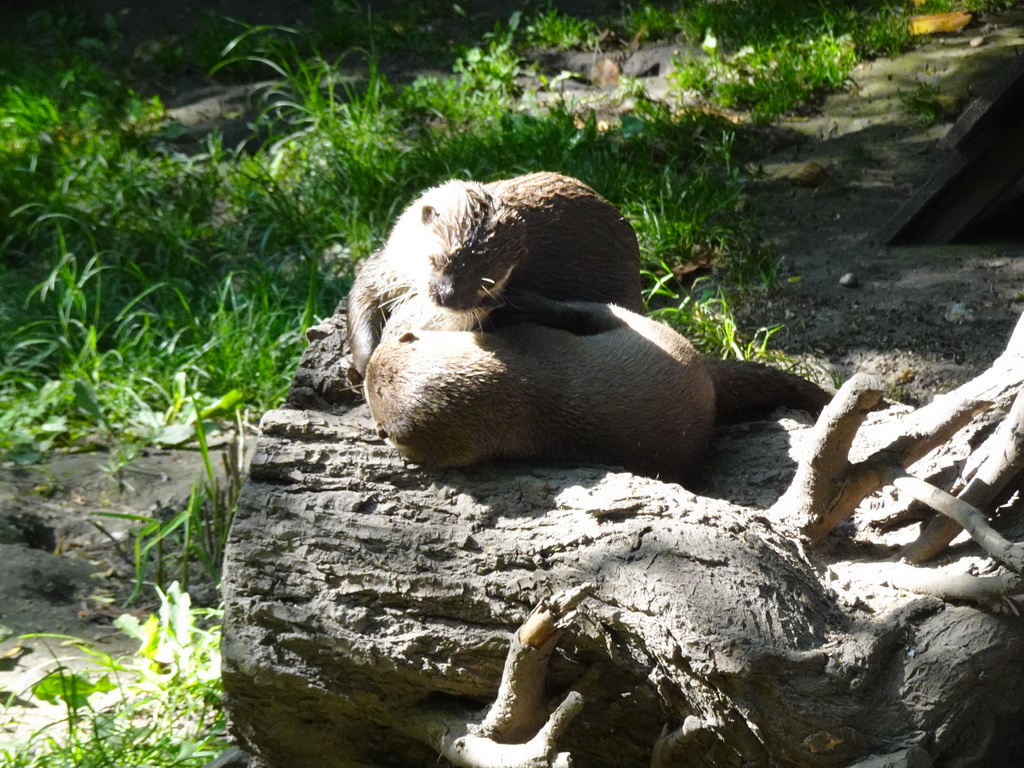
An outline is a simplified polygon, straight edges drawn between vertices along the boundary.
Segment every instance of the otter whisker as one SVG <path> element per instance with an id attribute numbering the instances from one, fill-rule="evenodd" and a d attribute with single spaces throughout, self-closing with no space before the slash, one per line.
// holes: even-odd
<path id="1" fill-rule="evenodd" d="M 485 286 L 481 286 L 481 289 L 487 297 L 493 301 L 492 307 L 504 306 L 505 302 L 503 294 L 494 292 Z M 487 310 L 480 308 L 474 308 L 474 311 L 481 311 L 486 312 Z"/>
<path id="2" fill-rule="evenodd" d="M 490 317 L 490 310 L 482 308 L 479 308 L 472 310 L 474 318 L 475 330 L 481 332 L 485 330 L 485 321 Z"/>
<path id="3" fill-rule="evenodd" d="M 384 296 L 380 304 L 381 309 L 391 310 L 418 295 L 415 284 L 402 282 L 395 284 L 390 292 Z"/>

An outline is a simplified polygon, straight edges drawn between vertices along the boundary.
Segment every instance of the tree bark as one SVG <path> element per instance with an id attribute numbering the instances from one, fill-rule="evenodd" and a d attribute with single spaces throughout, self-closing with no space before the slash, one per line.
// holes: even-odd
<path id="1" fill-rule="evenodd" d="M 954 545 L 941 569 L 896 564 L 899 547 L 911 541 L 906 529 L 884 530 L 873 523 L 911 509 L 913 501 L 884 483 L 904 476 L 889 474 L 808 536 L 807 519 L 820 520 L 843 461 L 857 467 L 889 447 L 915 441 L 894 466 L 932 484 L 954 489 L 957 470 L 1000 421 L 1024 383 L 1024 343 L 1012 344 L 990 370 L 934 408 L 864 408 L 850 434 L 823 433 L 795 417 L 737 425 L 717 432 L 700 493 L 601 467 L 509 465 L 438 471 L 407 464 L 377 434 L 367 411 L 345 387 L 340 315 L 316 329 L 286 407 L 267 413 L 230 538 L 225 570 L 224 687 L 234 735 L 243 748 L 274 768 L 350 766 L 647 766 L 898 766 L 1019 764 L 1024 693 L 1024 619 L 986 607 L 1009 608 L 1019 578 L 1013 569 L 991 570 L 981 598 L 957 580 L 991 566 L 991 559 L 972 543 Z M 928 444 L 939 408 L 969 414 L 966 425 Z M 1010 542 L 1022 539 L 1019 500 L 1011 500 L 994 526 Z"/>

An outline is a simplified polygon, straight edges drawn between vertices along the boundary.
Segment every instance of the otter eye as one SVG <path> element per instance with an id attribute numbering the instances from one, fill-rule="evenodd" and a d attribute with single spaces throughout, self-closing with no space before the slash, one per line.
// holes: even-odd
<path id="1" fill-rule="evenodd" d="M 421 218 L 423 224 L 428 225 L 432 223 L 438 213 L 435 208 L 429 205 L 426 205 L 422 207 Z"/>

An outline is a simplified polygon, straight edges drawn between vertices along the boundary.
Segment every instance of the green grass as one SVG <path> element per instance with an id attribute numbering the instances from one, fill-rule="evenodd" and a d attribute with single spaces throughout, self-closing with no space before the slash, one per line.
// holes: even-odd
<path id="1" fill-rule="evenodd" d="M 141 644 L 131 659 L 117 659 L 73 638 L 50 636 L 64 644 L 74 643 L 91 661 L 84 670 L 72 671 L 59 658 L 54 670 L 18 695 L 64 706 L 65 717 L 0 748 L 0 763 L 9 768 L 120 768 L 127 766 L 199 768 L 226 748 L 226 725 L 221 707 L 220 662 L 220 610 L 192 609 L 188 595 L 175 584 L 159 595 L 161 603 L 158 613 L 143 623 L 125 613 L 114 623 Z M 0 714 L 4 714 L 10 702 L 0 700 Z"/>
<path id="2" fill-rule="evenodd" d="M 715 104 L 748 109 L 755 120 L 767 120 L 845 83 L 859 59 L 908 46 L 904 4 L 877 0 L 856 7 L 834 0 L 814 4 L 695 1 L 673 10 L 647 4 L 628 5 L 613 19 L 577 19 L 548 9 L 485 28 L 451 4 L 426 3 L 386 17 L 343 2 L 323 0 L 314 7 L 314 24 L 308 29 L 244 28 L 236 22 L 207 15 L 194 35 L 124 52 L 116 23 L 59 10 L 31 17 L 24 32 L 0 43 L 0 456 L 28 463 L 52 449 L 113 448 L 113 466 L 147 443 L 168 443 L 187 434 L 199 410 L 226 419 L 238 408 L 258 413 L 281 402 L 304 346 L 303 329 L 332 311 L 349 286 L 354 264 L 376 248 L 399 211 L 424 188 L 453 176 L 488 180 L 542 168 L 565 172 L 587 181 L 620 207 L 637 229 L 647 267 L 656 275 L 682 272 L 689 263 L 713 263 L 718 283 L 742 290 L 771 286 L 780 264 L 740 200 L 748 179 L 733 159 L 734 125 L 648 99 L 634 84 L 628 95 L 634 107 L 608 126 L 583 106 L 566 101 L 540 109 L 526 86 L 532 74 L 521 53 L 530 45 L 612 49 L 639 40 L 684 40 L 707 52 L 675 75 L 678 92 L 698 93 Z M 176 142 L 183 129 L 168 119 L 159 97 L 135 90 L 140 71 L 145 82 L 212 69 L 215 77 L 273 78 L 253 131 L 266 141 L 251 155 L 224 146 L 216 134 L 201 145 Z M 450 65 L 453 77 L 422 77 L 402 88 L 376 70 L 373 52 L 419 52 Z M 366 66 L 363 79 L 338 78 L 340 65 Z"/>
<path id="3" fill-rule="evenodd" d="M 690 2 L 670 8 L 643 3 L 625 5 L 619 17 L 602 19 L 581 19 L 552 10 L 540 14 L 521 26 L 524 45 L 565 49 L 615 51 L 642 41 L 672 40 L 686 45 L 695 55 L 681 56 L 671 79 L 678 91 L 690 98 L 699 97 L 714 105 L 748 111 L 755 122 L 767 122 L 817 99 L 824 93 L 849 86 L 854 67 L 865 58 L 899 53 L 912 45 L 907 23 L 912 13 L 933 13 L 950 10 L 992 11 L 1011 6 L 1013 0 L 933 0 L 914 10 L 909 3 L 877 0 L 854 4 L 841 0 L 821 0 L 815 3 L 796 3 L 789 0 L 763 0 L 759 2 Z"/>
<path id="4" fill-rule="evenodd" d="M 342 0 L 320 0 L 309 29 L 249 28 L 210 14 L 191 37 L 162 39 L 125 52 L 116 23 L 58 10 L 31 17 L 20 34 L 0 40 L 0 460 L 31 463 L 53 450 L 105 450 L 96 462 L 114 477 L 147 444 L 204 443 L 208 432 L 279 404 L 305 346 L 303 330 L 332 312 L 350 285 L 354 265 L 377 247 L 400 210 L 426 187 L 452 177 L 490 180 L 544 168 L 573 175 L 592 185 L 619 207 L 638 231 L 652 312 L 682 330 L 709 354 L 780 361 L 769 343 L 777 328 L 739 329 L 731 308 L 745 290 L 772 290 L 782 260 L 766 243 L 743 193 L 750 181 L 732 156 L 738 129 L 726 121 L 647 98 L 633 83 L 621 89 L 632 109 L 607 123 L 583 105 L 565 100 L 540 109 L 527 84 L 536 76 L 522 56 L 529 46 L 608 51 L 651 40 L 683 41 L 704 54 L 679 68 L 672 96 L 698 95 L 712 105 L 747 110 L 755 121 L 771 120 L 847 83 L 857 61 L 910 46 L 904 2 L 727 2 L 696 0 L 673 9 L 643 3 L 627 6 L 613 19 L 579 19 L 546 9 L 483 28 L 457 4 L 425 1 L 386 17 Z M 0 750 L 10 766 L 202 765 L 220 737 L 215 628 L 199 629 L 181 591 L 168 586 L 161 621 L 134 628 L 144 647 L 133 665 L 97 655 L 98 673 L 80 677 L 61 671 L 36 692 L 67 703 L 65 730 L 45 729 L 21 746 Z M 210 468 L 186 508 L 167 520 L 141 520 L 122 553 L 135 568 L 133 598 L 152 584 L 216 578 L 236 487 L 217 489 Z M 265 139 L 251 155 L 225 146 L 216 134 L 200 144 L 175 141 L 183 131 L 143 84 L 210 73 L 219 80 L 272 79 L 252 131 Z M 452 71 L 452 78 L 423 76 L 403 88 L 379 73 L 375 56 L 413 53 Z M 711 265 L 715 290 L 676 279 L 694 264 Z M 935 93 L 908 94 L 906 106 L 928 118 Z M 365 67 L 363 79 L 339 78 L 340 66 Z M 945 0 L 920 8 L 931 13 L 950 7 Z M 971 6 L 990 10 L 1008 4 L 994 0 Z"/>
<path id="5" fill-rule="evenodd" d="M 899 97 L 904 108 L 916 121 L 925 126 L 929 126 L 941 121 L 955 117 L 962 105 L 959 100 L 943 95 L 937 87 L 924 83 L 919 83 L 913 90 L 902 92 Z"/>

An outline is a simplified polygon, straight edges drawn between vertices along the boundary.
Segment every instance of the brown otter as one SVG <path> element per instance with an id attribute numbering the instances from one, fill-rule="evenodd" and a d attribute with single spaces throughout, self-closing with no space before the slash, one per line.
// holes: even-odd
<path id="1" fill-rule="evenodd" d="M 734 423 L 762 416 L 779 407 L 798 408 L 817 416 L 832 398 L 832 394 L 802 377 L 751 361 L 713 358 L 701 355 L 701 360 L 714 383 L 716 395 L 716 424 Z M 591 335 L 604 332 L 620 326 L 622 321 L 607 309 L 593 303 L 556 301 L 529 294 L 519 294 L 506 305 L 495 310 L 481 325 L 481 330 L 492 330 L 497 327 L 519 323 L 532 323 L 567 330 L 577 335 Z M 426 313 L 398 322 L 409 331 L 418 326 L 427 329 L 443 329 L 443 322 Z M 410 315 L 417 308 L 409 304 Z"/>
<path id="2" fill-rule="evenodd" d="M 590 461 L 621 466 L 636 472 L 680 481 L 694 467 L 704 450 L 715 419 L 715 389 L 694 348 L 685 338 L 664 325 L 618 307 L 594 304 L 595 319 L 608 324 L 608 330 L 586 335 L 527 322 L 485 332 L 418 331 L 384 339 L 371 358 L 366 372 L 365 396 L 382 433 L 411 461 L 440 466 L 460 466 L 495 459 L 546 459 L 560 461 Z"/>
<path id="3" fill-rule="evenodd" d="M 351 380 L 358 384 L 395 305 L 414 297 L 448 311 L 434 316 L 438 330 L 474 330 L 491 309 L 521 290 L 555 299 L 613 302 L 636 312 L 643 312 L 639 270 L 639 250 L 635 232 L 614 206 L 583 182 L 556 173 L 538 172 L 486 184 L 453 180 L 425 192 L 400 215 L 382 248 L 366 260 L 359 270 L 348 299 L 348 341 L 352 356 Z"/>
<path id="4" fill-rule="evenodd" d="M 413 331 L 384 339 L 368 363 L 364 392 L 381 433 L 412 461 L 439 466 L 459 466 L 496 459 L 539 459 L 594 462 L 622 466 L 636 473 L 684 482 L 692 477 L 720 412 L 733 418 L 743 411 L 787 404 L 818 412 L 831 397 L 818 387 L 795 376 L 752 363 L 706 364 L 687 339 L 665 325 L 615 306 L 590 303 L 529 300 L 522 319 L 487 332 Z M 726 401 L 719 407 L 719 389 Z"/>

